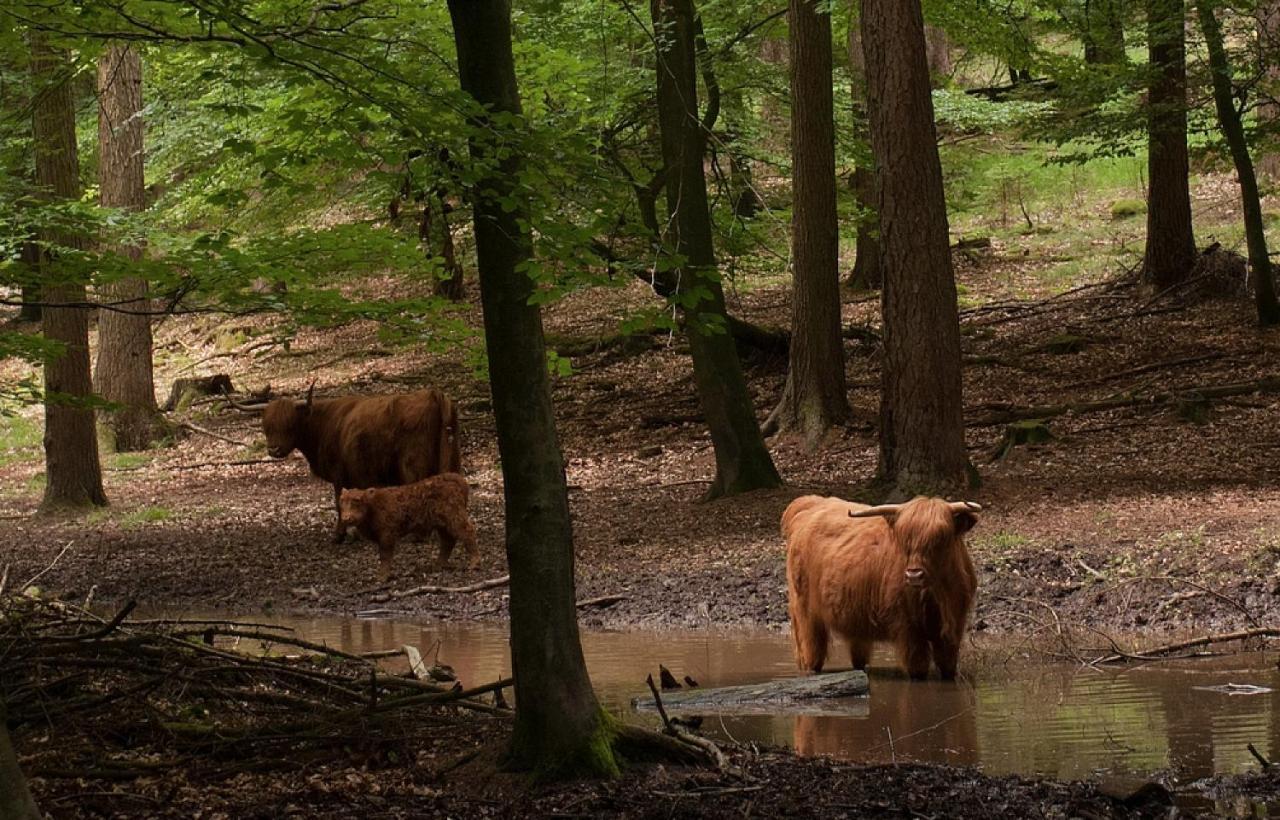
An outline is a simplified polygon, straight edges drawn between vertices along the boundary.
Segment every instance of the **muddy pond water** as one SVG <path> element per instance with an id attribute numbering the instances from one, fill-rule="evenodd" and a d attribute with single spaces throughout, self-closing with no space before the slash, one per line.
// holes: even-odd
<path id="1" fill-rule="evenodd" d="M 1280 759 L 1280 675 L 1273 655 L 1254 654 L 1127 669 L 1089 669 L 1074 665 L 1006 665 L 990 659 L 1008 654 L 987 649 L 981 662 L 957 683 L 905 681 L 896 671 L 887 650 L 872 662 L 869 697 L 847 702 L 847 715 L 707 716 L 701 730 L 714 738 L 791 747 L 806 755 L 826 755 L 857 762 L 915 761 L 978 766 L 990 775 L 1011 773 L 1073 779 L 1109 772 L 1143 774 L 1166 772 L 1183 784 L 1214 774 L 1236 773 L 1257 768 L 1248 743 L 1272 760 Z M 789 635 L 774 631 L 636 632 L 583 631 L 582 640 L 592 680 L 607 708 L 630 721 L 657 723 L 653 713 L 634 711 L 631 699 L 647 692 L 645 677 L 664 664 L 679 678 L 688 675 L 704 687 L 758 682 L 796 675 Z M 469 686 L 492 681 L 511 672 L 506 629 L 497 625 L 416 623 L 408 621 L 256 616 L 248 619 L 291 626 L 299 636 L 357 654 L 417 645 L 429 662 L 435 653 Z M 386 661 L 393 671 L 408 668 L 405 661 L 395 658 Z"/>

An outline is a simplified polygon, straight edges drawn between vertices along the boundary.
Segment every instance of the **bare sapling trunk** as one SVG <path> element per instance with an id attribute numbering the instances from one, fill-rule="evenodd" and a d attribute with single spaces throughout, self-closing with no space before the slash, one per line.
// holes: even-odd
<path id="1" fill-rule="evenodd" d="M 1150 82 L 1148 100 L 1149 155 L 1148 161 L 1149 193 L 1144 278 L 1159 291 L 1181 283 L 1189 278 L 1197 257 L 1190 202 L 1187 133 L 1185 37 L 1185 9 L 1183 0 L 1147 0 Z"/>
<path id="2" fill-rule="evenodd" d="M 1226 52 L 1221 27 L 1215 13 L 1213 0 L 1197 0 L 1197 10 L 1209 57 L 1217 116 L 1237 172 L 1245 226 L 1248 255 L 1253 280 L 1256 305 L 1259 323 L 1265 327 L 1280 323 L 1280 305 L 1277 300 L 1265 232 L 1265 227 L 1256 175 L 1240 114 L 1236 107 L 1230 66 Z"/>
<path id="3" fill-rule="evenodd" d="M 861 22 L 868 86 L 870 132 L 875 159 L 881 232 L 883 345 L 879 478 L 901 495 L 944 494 L 967 487 L 974 477 L 964 443 L 959 322 L 941 166 L 937 146 L 920 0 L 863 0 Z"/>
<path id="4" fill-rule="evenodd" d="M 1280 0 L 1259 0 L 1257 7 L 1258 38 L 1257 47 L 1264 78 L 1257 108 L 1257 116 L 1260 126 L 1267 130 L 1269 137 L 1258 161 L 1258 171 L 1272 181 L 1280 178 L 1280 110 Z"/>
<path id="5" fill-rule="evenodd" d="M 517 121 L 522 113 L 512 52 L 510 0 L 449 0 L 462 89 L 476 101 L 470 149 L 480 167 L 491 169 L 471 190 L 481 295 L 494 411 L 503 476 L 506 517 L 506 550 L 510 572 L 510 632 L 517 710 L 507 765 L 550 777 L 617 774 L 612 748 L 613 726 L 596 700 L 582 655 L 575 602 L 573 541 L 562 455 L 554 421 L 540 309 L 529 302 L 534 286 L 524 266 L 532 254 L 524 194 L 518 189 L 522 155 L 510 142 L 519 139 Z"/>
<path id="6" fill-rule="evenodd" d="M 98 351 L 94 383 L 100 396 L 117 406 L 104 412 L 118 452 L 144 450 L 167 431 L 155 399 L 152 334 L 147 282 L 139 277 L 124 277 L 99 289 L 101 300 L 118 306 L 120 310 L 103 310 L 98 317 Z M 99 165 L 100 202 L 105 207 L 137 211 L 145 208 L 142 100 L 142 60 L 136 46 L 113 44 L 100 57 L 98 69 L 99 129 L 100 160 Z M 115 249 L 122 257 L 140 260 L 144 250 L 134 245 Z"/>
<path id="7" fill-rule="evenodd" d="M 684 316 L 701 406 L 709 428 L 716 457 L 716 474 L 706 499 L 782 485 L 763 439 L 727 319 L 723 289 L 716 262 L 704 171 L 705 134 L 698 110 L 695 47 L 696 20 L 691 0 L 651 0 L 650 9 L 656 31 L 658 107 L 669 219 L 663 246 L 668 252 L 662 264 L 677 272 L 680 289 L 678 301 Z"/>
<path id="8" fill-rule="evenodd" d="M 849 416 L 840 320 L 838 217 L 836 199 L 835 145 L 832 81 L 832 34 L 830 13 L 816 5 L 815 0 L 790 0 L 788 18 L 791 43 L 791 122 L 793 197 L 792 240 L 793 292 L 792 334 L 788 374 L 781 400 L 764 429 L 800 433 L 812 447 L 830 427 L 843 423 Z"/>
<path id="9" fill-rule="evenodd" d="M 874 290 L 880 288 L 883 280 L 880 264 L 879 229 L 873 163 L 861 162 L 855 167 L 850 181 L 861 213 L 857 224 L 854 267 L 844 283 L 853 290 Z M 860 21 L 855 18 L 850 23 L 847 38 L 847 47 L 854 117 L 855 137 L 865 143 L 869 138 L 866 119 L 867 105 L 866 68 L 860 32 Z"/>
<path id="10" fill-rule="evenodd" d="M 59 264 L 57 247 L 84 248 L 85 237 L 42 231 L 39 239 L 44 247 L 40 261 L 43 300 L 42 327 L 45 338 L 63 345 L 62 352 L 44 363 L 46 487 L 41 509 L 47 512 L 66 507 L 105 505 L 93 410 L 83 405 L 92 396 L 88 339 L 88 311 L 83 306 L 87 293 L 81 276 Z M 75 116 L 66 55 L 49 47 L 41 34 L 32 34 L 32 75 L 34 84 L 33 125 L 36 185 L 41 196 L 51 201 L 78 199 L 81 192 L 75 134 Z"/>

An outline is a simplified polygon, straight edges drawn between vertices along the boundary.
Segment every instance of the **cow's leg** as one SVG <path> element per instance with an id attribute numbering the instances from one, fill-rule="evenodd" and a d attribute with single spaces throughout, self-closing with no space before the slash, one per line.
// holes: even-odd
<path id="1" fill-rule="evenodd" d="M 339 544 L 344 542 L 346 534 L 346 527 L 341 520 L 341 508 L 340 501 L 342 489 L 339 483 L 334 483 L 334 502 L 335 514 L 337 517 L 334 534 L 334 543 Z"/>
<path id="2" fill-rule="evenodd" d="M 920 680 L 928 677 L 930 658 L 930 648 L 928 639 L 924 635 L 916 634 L 907 634 L 899 639 L 899 654 L 902 666 L 911 679 Z"/>
<path id="3" fill-rule="evenodd" d="M 456 544 L 457 540 L 447 527 L 440 527 L 435 529 L 439 538 L 440 544 L 436 566 L 436 571 L 440 571 L 445 568 Z"/>
<path id="4" fill-rule="evenodd" d="M 852 667 L 857 670 L 865 670 L 868 666 L 872 651 L 873 645 L 872 641 L 864 639 L 852 639 L 848 641 Z"/>
<path id="5" fill-rule="evenodd" d="M 941 678 L 945 680 L 954 680 L 958 666 L 959 642 L 951 640 L 945 637 L 940 637 L 931 641 L 934 662 L 938 667 Z"/>
<path id="6" fill-rule="evenodd" d="M 477 534 L 473 524 L 469 517 L 463 514 L 455 527 L 455 533 L 458 539 L 462 544 L 468 558 L 468 569 L 476 569 L 480 562 Z"/>
<path id="7" fill-rule="evenodd" d="M 829 636 L 825 624 L 817 619 L 810 619 L 792 609 L 792 627 L 796 650 L 796 659 L 799 667 L 814 673 L 821 672 L 824 665 L 828 648 Z"/>
<path id="8" fill-rule="evenodd" d="M 379 562 L 379 581 L 384 584 L 390 579 L 392 572 L 392 561 L 397 543 L 397 539 L 392 535 L 383 535 L 380 539 L 378 544 Z"/>

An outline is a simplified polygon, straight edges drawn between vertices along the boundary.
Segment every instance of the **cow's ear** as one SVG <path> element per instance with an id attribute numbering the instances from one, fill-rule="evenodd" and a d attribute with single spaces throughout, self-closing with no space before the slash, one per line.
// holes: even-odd
<path id="1" fill-rule="evenodd" d="M 963 535 L 973 528 L 978 522 L 978 517 L 976 513 L 969 511 L 960 511 L 953 514 L 954 525 L 957 535 Z"/>

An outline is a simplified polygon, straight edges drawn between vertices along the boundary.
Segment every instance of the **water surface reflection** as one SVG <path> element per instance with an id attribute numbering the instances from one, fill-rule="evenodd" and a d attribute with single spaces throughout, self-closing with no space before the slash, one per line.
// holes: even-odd
<path id="1" fill-rule="evenodd" d="M 1257 768 L 1246 747 L 1251 742 L 1270 759 L 1280 759 L 1280 694 L 1232 695 L 1206 688 L 1240 683 L 1280 690 L 1280 677 L 1271 658 L 1255 655 L 1169 667 L 1099 670 L 1062 666 L 980 669 L 959 683 L 909 682 L 895 672 L 890 655 L 878 655 L 871 671 L 871 694 L 867 703 L 855 705 L 848 716 L 707 716 L 703 729 L 714 737 L 795 747 L 801 754 L 823 754 L 860 762 L 923 761 L 980 766 L 990 774 L 1016 773 L 1078 779 L 1103 770 L 1143 773 L 1169 769 L 1184 782 L 1215 773 L 1231 773 Z M 687 674 L 704 686 L 732 685 L 795 675 L 789 636 L 775 632 L 583 632 L 582 639 L 593 682 L 607 707 L 630 720 L 656 722 L 654 715 L 630 709 L 631 698 L 646 693 L 645 676 L 664 663 L 679 679 Z M 506 630 L 499 626 L 331 618 L 266 618 L 295 628 L 301 636 L 353 652 L 372 652 L 412 644 L 452 666 L 468 686 L 496 679 L 510 672 Z"/>

